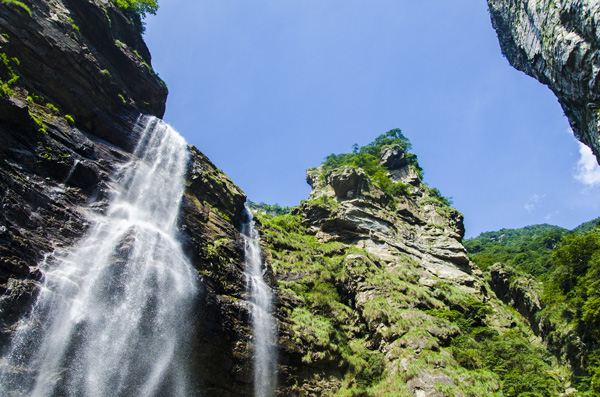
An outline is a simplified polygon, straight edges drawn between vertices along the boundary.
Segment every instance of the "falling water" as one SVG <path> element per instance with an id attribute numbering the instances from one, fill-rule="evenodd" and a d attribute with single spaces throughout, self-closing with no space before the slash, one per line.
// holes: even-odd
<path id="1" fill-rule="evenodd" d="M 185 366 L 186 318 L 197 289 L 193 271 L 176 237 L 179 206 L 184 188 L 184 174 L 188 158 L 185 141 L 169 126 L 154 117 L 141 117 L 135 131 L 140 137 L 132 161 L 122 166 L 115 175 L 106 213 L 89 215 L 90 228 L 85 237 L 68 252 L 56 252 L 48 256 L 42 265 L 45 277 L 40 294 L 29 316 L 20 322 L 10 348 L 0 361 L 0 395 L 63 396 L 151 396 L 158 395 L 181 396 L 190 395 Z"/>
<path id="2" fill-rule="evenodd" d="M 270 289 L 263 279 L 264 266 L 259 243 L 259 235 L 251 211 L 246 207 L 247 222 L 243 224 L 242 231 L 245 241 L 247 291 L 250 295 L 254 348 L 254 381 L 255 397 L 268 397 L 274 394 L 276 375 L 275 325 L 272 315 L 272 295 Z"/>
<path id="3" fill-rule="evenodd" d="M 75 159 L 73 164 L 70 169 L 66 177 L 64 178 L 63 183 L 65 184 L 70 181 L 70 179 L 75 171 L 80 161 L 79 159 Z"/>

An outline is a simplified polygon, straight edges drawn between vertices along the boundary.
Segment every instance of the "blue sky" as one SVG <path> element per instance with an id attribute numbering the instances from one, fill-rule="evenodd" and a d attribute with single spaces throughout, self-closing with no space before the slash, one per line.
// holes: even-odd
<path id="1" fill-rule="evenodd" d="M 504 227 L 513 228 L 539 223 L 550 223 L 570 228 L 599 215 L 600 174 L 589 153 L 581 150 L 553 93 L 546 87 L 511 67 L 500 51 L 484 0 L 431 1 L 383 0 L 161 0 L 157 16 L 148 17 L 145 39 L 153 55 L 153 66 L 170 88 L 165 120 L 202 151 L 255 201 L 291 206 L 308 197 L 310 189 L 305 180 L 305 168 L 316 166 L 330 153 L 350 152 L 353 142 L 363 146 L 391 128 L 399 128 L 409 138 L 425 172 L 425 182 L 454 199 L 454 206 L 465 214 L 467 237 Z"/>

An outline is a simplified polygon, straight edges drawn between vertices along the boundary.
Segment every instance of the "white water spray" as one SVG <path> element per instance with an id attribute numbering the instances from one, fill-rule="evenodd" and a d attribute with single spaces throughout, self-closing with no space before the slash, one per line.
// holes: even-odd
<path id="1" fill-rule="evenodd" d="M 0 363 L 0 395 L 61 396 L 190 396 L 186 367 L 186 323 L 197 288 L 194 271 L 183 253 L 180 242 L 176 239 L 179 208 L 184 189 L 184 175 L 188 157 L 185 141 L 170 127 L 154 117 L 141 117 L 135 131 L 140 138 L 132 161 L 122 166 L 115 175 L 108 207 L 104 214 L 89 214 L 90 228 L 82 240 L 67 252 L 54 252 L 41 266 L 45 273 L 44 285 L 30 315 L 21 322 L 8 352 L 4 354 Z"/>
<path id="2" fill-rule="evenodd" d="M 270 289 L 263 279 L 264 267 L 259 242 L 259 234 L 254 222 L 252 213 L 246 207 L 247 222 L 243 224 L 242 231 L 245 241 L 246 271 L 247 290 L 250 295 L 252 323 L 253 329 L 254 363 L 254 389 L 256 397 L 273 397 L 276 384 L 276 363 L 277 359 L 275 346 L 276 326 L 272 314 L 272 294 Z"/>

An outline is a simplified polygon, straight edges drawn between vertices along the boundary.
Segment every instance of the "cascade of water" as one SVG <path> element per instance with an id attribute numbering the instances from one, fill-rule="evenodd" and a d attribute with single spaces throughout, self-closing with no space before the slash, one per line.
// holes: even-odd
<path id="1" fill-rule="evenodd" d="M 255 397 L 268 397 L 274 394 L 276 383 L 276 363 L 277 359 L 275 346 L 276 328 L 272 315 L 272 294 L 270 289 L 263 279 L 263 264 L 259 242 L 259 234 L 254 222 L 252 213 L 246 207 L 246 216 L 247 222 L 242 225 L 242 232 L 245 242 L 246 268 L 245 272 L 247 283 L 247 290 L 250 295 L 253 332 L 254 352 L 254 383 Z"/>
<path id="2" fill-rule="evenodd" d="M 136 131 L 140 138 L 132 161 L 120 167 L 114 178 L 114 184 L 106 213 L 89 215 L 90 228 L 82 240 L 67 252 L 48 255 L 44 264 L 45 278 L 40 294 L 29 316 L 21 321 L 11 345 L 0 361 L 0 395 L 63 396 L 152 396 L 156 395 L 185 396 L 190 394 L 185 366 L 186 321 L 198 288 L 193 270 L 182 251 L 180 242 L 176 239 L 179 208 L 184 189 L 184 175 L 188 157 L 185 141 L 168 125 L 153 117 L 144 116 L 137 122 Z"/>
<path id="3" fill-rule="evenodd" d="M 67 175 L 63 181 L 64 185 L 65 184 L 69 181 L 76 169 L 80 161 L 79 159 L 75 159 L 73 164 L 70 169 Z"/>

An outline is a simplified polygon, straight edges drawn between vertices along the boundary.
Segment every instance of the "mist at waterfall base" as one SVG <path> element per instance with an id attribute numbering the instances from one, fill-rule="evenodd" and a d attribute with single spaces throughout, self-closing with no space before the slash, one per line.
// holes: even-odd
<path id="1" fill-rule="evenodd" d="M 262 258 L 259 242 L 259 233 L 250 210 L 246 206 L 245 213 L 245 222 L 242 226 L 242 232 L 245 242 L 245 250 L 246 264 L 245 273 L 247 284 L 247 291 L 250 300 L 253 333 L 254 373 L 254 389 L 256 397 L 271 397 L 274 393 L 276 382 L 276 366 L 277 356 L 275 347 L 276 333 L 276 326 L 272 314 L 272 295 L 271 290 L 264 280 L 263 276 L 265 268 Z"/>
<path id="2" fill-rule="evenodd" d="M 47 256 L 41 267 L 45 275 L 40 294 L 29 315 L 21 321 L 8 351 L 3 355 L 0 367 L 0 396 L 16 395 L 47 396 L 55 395 L 78 396 L 158 395 L 187 396 L 190 390 L 184 347 L 189 333 L 186 323 L 191 305 L 198 291 L 195 274 L 176 237 L 179 208 L 184 189 L 184 175 L 188 159 L 187 145 L 182 137 L 168 125 L 153 117 L 140 117 L 134 132 L 140 139 L 131 161 L 119 166 L 110 184 L 109 200 L 105 213 L 89 212 L 88 219 L 90 226 L 86 236 L 68 251 L 57 251 Z"/>

